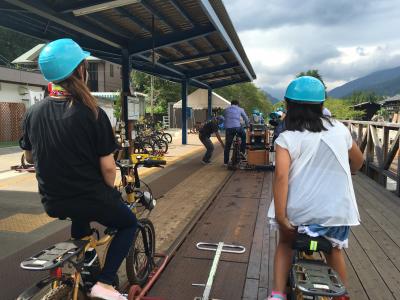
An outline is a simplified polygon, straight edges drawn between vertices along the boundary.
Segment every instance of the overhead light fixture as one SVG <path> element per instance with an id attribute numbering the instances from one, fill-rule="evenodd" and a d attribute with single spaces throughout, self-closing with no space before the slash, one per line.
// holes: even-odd
<path id="1" fill-rule="evenodd" d="M 194 59 L 185 60 L 174 62 L 173 64 L 177 66 L 180 65 L 188 64 L 193 63 L 204 61 L 208 61 L 210 58 L 208 55 L 207 57 L 203 57 Z"/>
<path id="2" fill-rule="evenodd" d="M 78 9 L 76 9 L 72 11 L 75 16 L 80 16 L 98 12 L 110 9 L 140 2 L 142 0 L 113 0 L 115 1 L 111 1 L 86 7 Z"/>

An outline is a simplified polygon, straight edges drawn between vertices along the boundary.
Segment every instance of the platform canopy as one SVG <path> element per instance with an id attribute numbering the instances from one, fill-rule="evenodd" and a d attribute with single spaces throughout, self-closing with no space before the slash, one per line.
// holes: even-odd
<path id="1" fill-rule="evenodd" d="M 187 106 L 192 108 L 196 110 L 201 109 L 207 109 L 208 107 L 208 91 L 204 89 L 198 89 L 192 93 L 188 96 L 187 102 Z M 221 96 L 214 92 L 212 94 L 212 108 L 220 108 L 224 109 L 230 106 L 230 102 Z M 173 105 L 173 108 L 182 108 L 182 100 L 180 100 Z"/>
<path id="2" fill-rule="evenodd" d="M 224 6 L 221 0 L 62 0 L 0 0 L 0 26 L 8 28 L 47 41 L 70 36 L 94 56 L 117 63 L 121 63 L 122 57 L 128 55 L 130 59 L 130 67 L 174 81 L 179 82 L 186 80 L 192 85 L 204 88 L 215 88 L 240 82 L 251 81 L 256 77 Z"/>

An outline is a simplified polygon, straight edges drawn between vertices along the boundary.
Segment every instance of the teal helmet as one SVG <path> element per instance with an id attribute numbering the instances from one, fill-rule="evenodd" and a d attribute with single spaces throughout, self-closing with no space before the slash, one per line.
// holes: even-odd
<path id="1" fill-rule="evenodd" d="M 278 109 L 277 107 L 277 112 L 279 112 L 286 113 L 286 109 L 283 107 L 279 107 Z"/>
<path id="2" fill-rule="evenodd" d="M 313 104 L 321 103 L 325 101 L 325 88 L 322 82 L 316 78 L 311 76 L 302 76 L 297 78 L 291 82 L 287 88 L 285 95 L 285 98 L 290 100 L 303 102 Z"/>
<path id="3" fill-rule="evenodd" d="M 254 114 L 258 115 L 260 113 L 258 109 L 253 109 L 252 112 L 252 114 Z"/>
<path id="4" fill-rule="evenodd" d="M 47 81 L 54 82 L 58 82 L 68 78 L 83 60 L 90 56 L 90 52 L 83 51 L 81 47 L 76 42 L 71 39 L 64 38 L 56 40 L 46 45 L 40 53 L 38 61 L 40 69 Z"/>

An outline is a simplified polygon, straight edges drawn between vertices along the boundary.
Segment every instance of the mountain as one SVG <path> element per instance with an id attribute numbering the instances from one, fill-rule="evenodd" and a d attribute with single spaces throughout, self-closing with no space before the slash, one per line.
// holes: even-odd
<path id="1" fill-rule="evenodd" d="M 280 101 L 280 100 L 274 97 L 265 90 L 262 90 L 263 92 L 266 96 L 271 102 L 273 105 L 278 102 Z"/>
<path id="2" fill-rule="evenodd" d="M 397 68 L 388 69 L 375 72 L 368 75 L 349 82 L 343 85 L 332 90 L 328 94 L 329 96 L 335 98 L 343 98 L 350 95 L 355 91 L 372 91 L 379 95 L 386 96 L 392 96 L 396 94 L 400 93 L 400 67 L 395 67 Z"/>

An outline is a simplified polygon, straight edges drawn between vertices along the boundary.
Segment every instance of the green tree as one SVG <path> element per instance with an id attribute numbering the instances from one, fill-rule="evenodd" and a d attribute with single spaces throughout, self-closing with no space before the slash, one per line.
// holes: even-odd
<path id="1" fill-rule="evenodd" d="M 346 98 L 344 98 L 352 104 L 365 103 L 363 102 L 375 103 L 380 101 L 383 100 L 383 96 L 377 95 L 375 92 L 371 91 L 354 91 L 351 95 Z"/>
<path id="2" fill-rule="evenodd" d="M 272 110 L 272 104 L 263 91 L 258 88 L 252 83 L 241 83 L 216 89 L 215 92 L 223 97 L 229 101 L 235 100 L 239 101 L 240 106 L 245 110 L 247 114 L 251 114 L 253 109 L 257 109 L 265 115 L 268 115 Z"/>
<path id="3" fill-rule="evenodd" d="M 297 78 L 303 76 L 311 76 L 316 78 L 320 80 L 323 84 L 326 90 L 326 86 L 321 75 L 320 75 L 318 70 L 317 69 L 313 69 L 305 72 L 301 72 L 296 76 Z"/>
<path id="4" fill-rule="evenodd" d="M 346 120 L 359 120 L 365 115 L 364 111 L 355 110 L 352 106 L 352 104 L 345 100 L 341 99 L 334 99 L 330 98 L 324 102 L 324 106 L 330 110 L 332 114 L 332 115 L 335 119 Z"/>
<path id="5" fill-rule="evenodd" d="M 178 101 L 181 97 L 181 88 L 180 84 L 165 80 L 155 76 L 154 81 L 154 87 L 153 91 L 154 99 L 154 113 L 166 113 L 168 108 L 168 103 Z M 136 91 L 147 94 L 148 96 L 147 98 L 148 104 L 150 103 L 151 87 L 151 75 L 142 72 L 136 71 L 132 71 L 131 76 L 131 81 L 133 86 Z M 151 105 L 147 105 L 148 113 L 150 110 L 150 106 Z"/>

